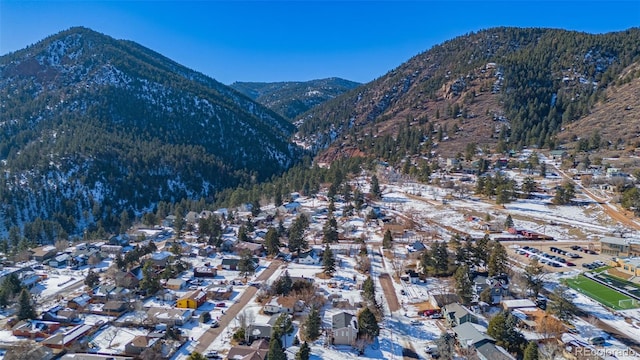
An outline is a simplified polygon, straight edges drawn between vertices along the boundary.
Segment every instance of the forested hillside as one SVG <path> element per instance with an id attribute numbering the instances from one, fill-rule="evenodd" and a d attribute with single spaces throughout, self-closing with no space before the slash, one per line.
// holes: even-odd
<path id="1" fill-rule="evenodd" d="M 85 227 L 115 230 L 124 210 L 131 218 L 160 201 L 177 201 L 183 198 L 212 198 L 214 193 L 228 187 L 258 182 L 280 173 L 299 159 L 301 151 L 288 141 L 294 126 L 272 111 L 208 77 L 184 67 L 133 42 L 117 40 L 84 28 L 74 28 L 55 35 L 27 48 L 0 58 L 0 168 L 4 175 L 0 185 L 0 235 L 13 226 L 30 229 L 31 222 L 39 224 L 34 240 L 44 241 L 81 232 Z"/>
<path id="2" fill-rule="evenodd" d="M 596 103 L 604 100 L 604 92 L 610 85 L 630 80 L 634 75 L 620 77 L 626 68 L 638 60 L 640 55 L 640 29 L 636 28 L 621 32 L 596 35 L 555 29 L 493 28 L 455 38 L 416 56 L 380 78 L 349 93 L 327 102 L 300 116 L 297 120 L 300 138 L 318 150 L 331 146 L 322 158 L 328 159 L 358 153 L 369 153 L 372 144 L 366 138 L 397 134 L 401 126 L 422 127 L 427 134 L 420 150 L 423 154 L 453 156 L 470 143 L 477 144 L 479 149 L 496 149 L 500 151 L 527 146 L 553 148 L 559 145 L 556 135 L 561 128 L 588 114 Z M 379 152 L 384 157 L 395 146 L 390 143 L 389 148 Z"/>
<path id="3" fill-rule="evenodd" d="M 283 116 L 289 119 L 293 119 L 313 107 L 355 88 L 362 84 L 338 78 L 328 78 L 326 79 L 314 80 L 303 82 L 280 82 L 270 83 L 248 82 L 235 82 L 229 86 L 273 110 Z"/>

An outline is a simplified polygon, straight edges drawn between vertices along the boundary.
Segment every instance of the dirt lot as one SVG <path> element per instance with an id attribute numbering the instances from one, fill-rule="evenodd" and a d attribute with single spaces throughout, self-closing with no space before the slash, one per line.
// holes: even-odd
<path id="1" fill-rule="evenodd" d="M 511 241 L 502 243 L 507 250 L 509 258 L 516 262 L 521 263 L 523 268 L 529 263 L 529 259 L 523 255 L 520 255 L 515 252 L 517 248 L 513 246 L 521 247 L 525 246 L 534 247 L 550 254 L 559 255 L 550 251 L 550 247 L 556 247 L 563 250 L 581 255 L 583 258 L 571 259 L 566 256 L 561 256 L 567 260 L 576 264 L 576 267 L 567 267 L 565 266 L 557 268 L 549 265 L 544 265 L 545 270 L 552 272 L 565 272 L 575 270 L 585 270 L 582 266 L 582 264 L 600 260 L 608 264 L 611 258 L 612 257 L 605 255 L 593 255 L 582 252 L 571 250 L 571 246 L 576 245 L 586 248 L 591 242 L 580 241 L 576 242 L 540 241 L 542 242 L 528 241 Z M 593 243 L 597 252 L 599 244 Z"/>
<path id="2" fill-rule="evenodd" d="M 385 273 L 379 275 L 379 280 L 384 292 L 385 297 L 389 306 L 390 311 L 392 312 L 396 311 L 400 309 L 400 305 L 396 294 L 394 288 L 392 280 L 389 274 Z"/>

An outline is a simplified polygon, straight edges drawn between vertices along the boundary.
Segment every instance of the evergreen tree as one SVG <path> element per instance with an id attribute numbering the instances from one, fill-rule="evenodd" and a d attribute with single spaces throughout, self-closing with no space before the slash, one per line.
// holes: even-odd
<path id="1" fill-rule="evenodd" d="M 275 337 L 270 338 L 269 347 L 267 358 L 270 360 L 287 360 L 287 357 L 280 342 L 280 340 Z"/>
<path id="2" fill-rule="evenodd" d="M 147 295 L 152 295 L 156 293 L 160 288 L 160 284 L 159 279 L 154 269 L 153 269 L 151 261 L 146 261 L 143 266 L 142 271 L 142 275 L 143 277 L 139 285 L 141 290 L 145 290 Z"/>
<path id="3" fill-rule="evenodd" d="M 536 191 L 537 187 L 537 185 L 535 181 L 532 177 L 525 177 L 522 184 L 521 189 L 522 193 L 525 198 L 530 198 L 532 193 Z"/>
<path id="4" fill-rule="evenodd" d="M 537 258 L 533 257 L 535 258 L 531 258 L 529 264 L 525 267 L 525 271 L 524 273 L 526 281 L 526 288 L 532 292 L 532 297 L 537 298 L 538 295 L 543 285 L 544 268 L 539 262 Z"/>
<path id="5" fill-rule="evenodd" d="M 241 255 L 240 259 L 237 266 L 240 276 L 246 278 L 251 275 L 255 273 L 256 268 L 256 264 L 250 251 L 248 250 L 244 250 Z"/>
<path id="6" fill-rule="evenodd" d="M 336 271 L 335 266 L 335 261 L 333 253 L 328 244 L 326 244 L 325 247 L 322 260 L 323 264 L 323 270 L 324 274 L 331 276 Z"/>
<path id="7" fill-rule="evenodd" d="M 207 360 L 206 357 L 198 352 L 192 352 L 187 359 L 188 360 Z"/>
<path id="8" fill-rule="evenodd" d="M 277 186 L 275 190 L 274 197 L 274 203 L 275 207 L 280 207 L 282 204 L 283 206 L 282 192 L 282 188 L 281 186 Z"/>
<path id="9" fill-rule="evenodd" d="M 459 297 L 464 304 L 470 304 L 473 299 L 473 283 L 469 275 L 469 270 L 468 266 L 464 265 L 458 268 L 455 273 L 454 277 L 456 284 L 456 292 Z"/>
<path id="10" fill-rule="evenodd" d="M 384 249 L 391 249 L 393 246 L 393 238 L 391 233 L 389 229 L 387 229 L 384 234 L 382 244 Z"/>
<path id="11" fill-rule="evenodd" d="M 296 354 L 295 360 L 309 360 L 310 356 L 310 348 L 307 342 L 306 341 L 301 344 L 299 351 Z"/>
<path id="12" fill-rule="evenodd" d="M 304 330 L 305 339 L 309 341 L 314 341 L 320 337 L 320 331 L 321 321 L 318 309 L 313 305 L 309 314 L 306 319 L 305 324 Z"/>
<path id="13" fill-rule="evenodd" d="M 283 347 L 285 348 L 287 347 L 286 340 L 286 335 L 290 335 L 294 330 L 294 329 L 291 317 L 285 313 L 281 313 L 272 327 L 272 337 L 279 339 L 285 336 L 284 341 Z"/>
<path id="14" fill-rule="evenodd" d="M 439 338 L 435 340 L 440 358 L 444 360 L 451 360 L 454 358 L 455 344 L 455 339 L 452 335 L 447 332 L 443 332 Z"/>
<path id="15" fill-rule="evenodd" d="M 177 238 L 181 238 L 181 233 L 184 228 L 186 222 L 185 221 L 183 211 L 181 207 L 177 207 L 174 213 L 175 218 L 173 226 Z"/>
<path id="16" fill-rule="evenodd" d="M 283 275 L 275 281 L 274 287 L 276 294 L 283 295 L 288 295 L 290 292 L 292 288 L 292 280 L 288 272 L 289 271 L 285 271 Z"/>
<path id="17" fill-rule="evenodd" d="M 338 241 L 337 221 L 336 220 L 333 216 L 330 216 L 323 228 L 323 243 L 337 243 Z"/>
<path id="18" fill-rule="evenodd" d="M 575 195 L 575 187 L 572 181 L 567 180 L 557 189 L 553 199 L 553 203 L 559 205 L 569 204 L 572 200 Z"/>
<path id="19" fill-rule="evenodd" d="M 374 302 L 375 300 L 375 286 L 371 276 L 368 276 L 363 283 L 362 288 L 362 295 L 365 300 L 369 302 Z"/>
<path id="20" fill-rule="evenodd" d="M 271 256 L 276 256 L 280 251 L 280 246 L 281 246 L 277 230 L 273 227 L 269 227 L 265 236 L 265 240 L 264 245 L 266 249 L 267 254 Z"/>
<path id="21" fill-rule="evenodd" d="M 257 199 L 252 202 L 251 213 L 254 217 L 259 215 L 261 211 L 261 209 L 259 201 Z"/>
<path id="22" fill-rule="evenodd" d="M 567 321 L 575 316 L 578 310 L 577 306 L 571 301 L 569 295 L 568 297 L 567 289 L 561 286 L 557 286 L 554 290 L 549 297 L 551 301 L 548 306 L 547 310 L 553 314 L 559 319 L 563 321 Z"/>
<path id="23" fill-rule="evenodd" d="M 18 303 L 19 307 L 17 315 L 18 320 L 36 319 L 36 314 L 35 309 L 33 305 L 31 295 L 27 289 L 23 289 L 20 294 Z"/>
<path id="24" fill-rule="evenodd" d="M 507 230 L 514 227 L 514 223 L 512 218 L 510 214 L 509 214 L 506 219 L 504 225 L 505 230 Z"/>
<path id="25" fill-rule="evenodd" d="M 99 274 L 95 273 L 90 268 L 85 279 L 84 284 L 90 288 L 94 287 L 100 282 L 100 278 Z"/>
<path id="26" fill-rule="evenodd" d="M 360 338 L 371 339 L 379 335 L 380 329 L 376 318 L 372 311 L 366 306 L 358 315 L 358 335 Z"/>
<path id="27" fill-rule="evenodd" d="M 432 256 L 434 263 L 434 267 L 437 275 L 443 275 L 448 273 L 449 263 L 449 256 L 446 242 L 436 242 L 432 250 Z"/>
<path id="28" fill-rule="evenodd" d="M 378 178 L 374 173 L 371 178 L 371 188 L 370 192 L 373 198 L 375 199 L 379 199 L 382 197 L 382 193 L 380 187 Z"/>
<path id="29" fill-rule="evenodd" d="M 304 233 L 308 227 L 309 224 L 306 215 L 300 214 L 296 219 L 291 226 L 289 230 L 289 243 L 288 245 L 290 252 L 299 254 L 300 251 L 308 248 L 308 243 L 304 237 Z"/>
<path id="30" fill-rule="evenodd" d="M 537 343 L 534 341 L 530 341 L 525 349 L 524 354 L 523 360 L 539 360 L 539 351 Z"/>
<path id="31" fill-rule="evenodd" d="M 249 238 L 247 233 L 247 229 L 245 225 L 243 225 L 239 227 L 238 232 L 238 240 L 244 242 L 249 242 Z"/>
<path id="32" fill-rule="evenodd" d="M 503 347 L 508 351 L 517 354 L 520 358 L 522 355 L 526 344 L 526 340 L 522 334 L 516 329 L 518 319 L 510 313 L 506 314 L 502 312 L 492 318 L 489 323 L 487 331 L 488 335 L 496 339 L 496 344 Z"/>
<path id="33" fill-rule="evenodd" d="M 502 244 L 498 241 L 496 241 L 492 248 L 491 254 L 489 258 L 488 269 L 489 276 L 494 276 L 502 274 L 506 272 L 508 265 L 508 258 L 506 250 Z"/>

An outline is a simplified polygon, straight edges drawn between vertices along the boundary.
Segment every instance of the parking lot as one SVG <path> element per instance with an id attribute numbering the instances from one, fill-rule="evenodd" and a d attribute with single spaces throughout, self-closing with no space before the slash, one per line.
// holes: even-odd
<path id="1" fill-rule="evenodd" d="M 598 248 L 593 249 L 596 254 L 586 253 L 582 250 L 575 250 L 571 248 L 577 246 L 589 250 L 589 242 L 569 242 L 547 241 L 539 241 L 535 242 L 529 241 L 519 241 L 517 242 L 504 242 L 503 244 L 507 250 L 509 257 L 516 262 L 521 263 L 523 267 L 527 265 L 532 254 L 539 256 L 543 254 L 558 256 L 568 262 L 574 263 L 577 266 L 566 266 L 566 262 L 557 267 L 548 264 L 544 264 L 545 270 L 553 272 L 563 272 L 577 270 L 590 270 L 583 267 L 583 264 L 590 264 L 599 261 L 605 264 L 609 264 L 610 256 L 602 255 L 598 254 Z M 527 250 L 524 252 L 529 253 L 529 257 L 517 252 L 525 247 L 537 249 L 538 253 Z M 574 253 L 581 256 L 580 258 L 572 258 L 565 254 Z M 553 259 L 545 258 L 552 261 L 546 262 L 559 262 Z M 552 247 L 557 249 L 561 252 L 551 250 Z"/>

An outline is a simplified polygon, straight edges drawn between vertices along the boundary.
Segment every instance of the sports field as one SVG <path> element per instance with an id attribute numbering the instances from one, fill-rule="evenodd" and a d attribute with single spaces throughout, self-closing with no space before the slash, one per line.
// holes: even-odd
<path id="1" fill-rule="evenodd" d="M 631 301 L 631 298 L 621 293 L 601 284 L 582 275 L 577 276 L 579 277 L 567 280 L 567 285 L 576 290 L 610 308 L 617 310 L 624 310 L 639 307 Z M 627 300 L 621 304 L 619 300 Z"/>

